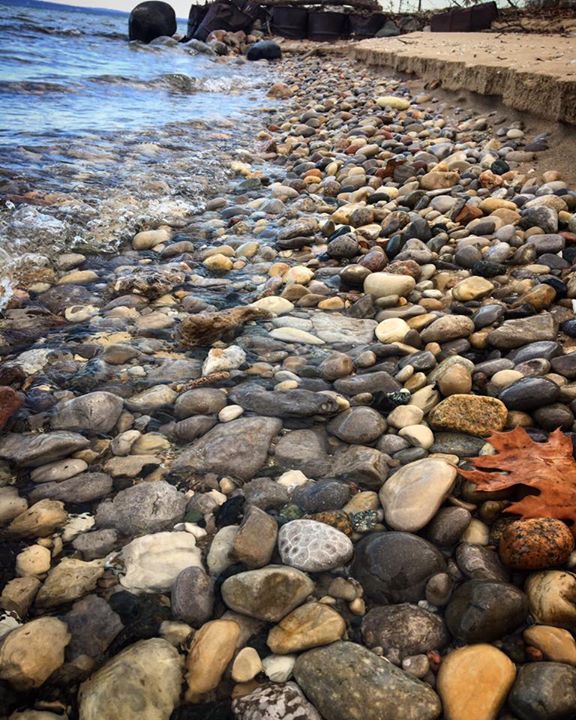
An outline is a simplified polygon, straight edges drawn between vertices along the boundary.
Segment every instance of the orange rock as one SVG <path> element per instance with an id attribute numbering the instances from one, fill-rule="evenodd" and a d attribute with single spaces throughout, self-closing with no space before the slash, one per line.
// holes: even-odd
<path id="1" fill-rule="evenodd" d="M 23 401 L 19 394 L 9 386 L 0 386 L 0 430 L 3 429 L 9 419 L 22 405 Z"/>
<path id="2" fill-rule="evenodd" d="M 509 566 L 516 569 L 529 570 L 543 569 L 562 565 L 566 563 L 574 547 L 574 538 L 570 530 L 562 521 L 551 518 L 533 518 L 513 522 L 504 529 L 500 540 L 499 551 L 502 561 Z"/>

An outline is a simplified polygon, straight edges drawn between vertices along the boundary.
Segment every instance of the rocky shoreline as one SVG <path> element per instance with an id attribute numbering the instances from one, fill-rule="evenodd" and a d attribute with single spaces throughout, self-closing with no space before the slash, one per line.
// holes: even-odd
<path id="1" fill-rule="evenodd" d="M 397 80 L 344 59 L 284 59 L 258 132 L 259 156 L 230 160 L 231 180 L 190 223 L 144 228 L 115 256 L 62 253 L 51 268 L 23 279 L 0 323 L 0 593 L 0 717 L 12 720 L 256 720 L 304 718 L 315 720 L 570 720 L 576 706 L 576 557 L 570 524 L 576 520 L 572 440 L 575 423 L 576 194 L 552 168 L 541 177 L 516 169 L 548 145 L 502 118 L 459 114 Z M 493 492 L 485 489 L 492 452 L 509 479 Z M 525 498 L 521 482 L 534 487 L 541 501 Z"/>

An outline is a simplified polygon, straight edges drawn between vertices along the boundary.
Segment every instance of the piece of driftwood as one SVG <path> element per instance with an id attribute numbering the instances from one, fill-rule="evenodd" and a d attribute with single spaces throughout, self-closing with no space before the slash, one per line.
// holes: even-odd
<path id="1" fill-rule="evenodd" d="M 257 0 L 257 5 L 270 6 L 310 6 L 314 5 L 335 6 L 347 6 L 355 8 L 370 10 L 380 12 L 382 8 L 377 0 L 329 0 L 329 2 L 326 0 Z"/>

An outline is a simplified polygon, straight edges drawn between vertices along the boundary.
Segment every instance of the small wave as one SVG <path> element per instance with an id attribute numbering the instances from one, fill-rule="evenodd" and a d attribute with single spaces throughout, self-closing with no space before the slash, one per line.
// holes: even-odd
<path id="1" fill-rule="evenodd" d="M 0 81 L 0 93 L 20 93 L 34 95 L 43 95 L 49 93 L 74 93 L 76 88 L 72 85 L 66 85 L 59 83 L 40 81 Z"/>

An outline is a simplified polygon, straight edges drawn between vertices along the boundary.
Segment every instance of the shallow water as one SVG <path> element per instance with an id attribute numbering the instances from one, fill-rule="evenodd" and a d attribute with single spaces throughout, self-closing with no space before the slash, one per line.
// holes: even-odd
<path id="1" fill-rule="evenodd" d="M 0 307 L 7 301 L 10 267 L 33 254 L 37 262 L 64 250 L 110 250 L 139 229 L 175 216 L 185 218 L 201 209 L 206 188 L 215 189 L 224 179 L 223 155 L 234 151 L 249 124 L 251 111 L 264 100 L 263 88 L 269 83 L 269 70 L 235 61 L 190 53 L 184 44 L 172 43 L 145 46 L 127 41 L 127 15 L 67 9 L 60 11 L 23 7 L 2 3 L 0 62 L 0 247 L 4 251 L 0 261 Z"/>

